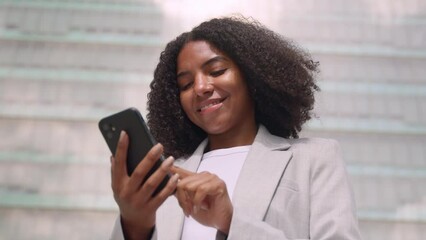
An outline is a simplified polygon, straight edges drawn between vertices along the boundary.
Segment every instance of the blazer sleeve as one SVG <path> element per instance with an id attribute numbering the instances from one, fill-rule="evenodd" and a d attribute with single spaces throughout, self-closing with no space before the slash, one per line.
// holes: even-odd
<path id="1" fill-rule="evenodd" d="M 333 140 L 325 140 L 319 145 L 314 147 L 314 151 L 307 149 L 307 151 L 312 151 L 312 160 L 310 163 L 309 172 L 303 173 L 308 175 L 310 200 L 308 216 L 309 220 L 309 228 L 308 239 L 321 240 L 337 239 L 342 240 L 357 240 L 361 238 L 358 228 L 354 199 L 351 187 L 340 152 L 340 148 L 337 142 Z M 244 215 L 244 212 L 234 212 L 228 237 L 218 234 L 216 239 L 240 240 L 247 239 L 284 240 L 288 239 L 283 229 L 276 228 L 267 222 L 260 220 L 251 219 Z"/>
<path id="2" fill-rule="evenodd" d="M 350 240 L 361 239 L 356 214 L 356 210 L 353 192 L 343 161 L 339 144 L 333 140 L 326 140 L 330 144 L 325 144 L 320 157 L 313 162 L 312 173 L 310 177 L 312 183 L 310 195 L 311 197 L 311 205 L 310 232 L 313 239 L 345 239 Z"/>
<path id="3" fill-rule="evenodd" d="M 116 219 L 115 224 L 113 230 L 111 234 L 110 240 L 125 240 L 124 237 L 123 233 L 120 218 L 120 214 Z"/>
<path id="4" fill-rule="evenodd" d="M 121 222 L 120 215 L 116 218 L 115 224 L 113 228 L 113 230 L 111 234 L 110 240 L 125 240 L 122 228 Z M 153 235 L 151 238 L 151 240 L 153 240 L 157 239 L 157 233 L 155 228 L 153 234 Z"/>

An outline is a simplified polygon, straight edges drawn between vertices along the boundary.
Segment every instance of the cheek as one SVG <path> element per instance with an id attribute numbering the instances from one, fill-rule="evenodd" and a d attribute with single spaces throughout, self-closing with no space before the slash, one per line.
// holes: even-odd
<path id="1" fill-rule="evenodd" d="M 189 115 L 191 106 L 192 101 L 190 97 L 185 94 L 180 94 L 180 103 L 184 111 L 187 115 Z"/>

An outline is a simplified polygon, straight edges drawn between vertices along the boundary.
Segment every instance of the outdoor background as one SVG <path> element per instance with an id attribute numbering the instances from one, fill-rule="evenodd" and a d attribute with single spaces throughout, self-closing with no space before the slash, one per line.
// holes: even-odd
<path id="1" fill-rule="evenodd" d="M 315 111 L 318 117 L 307 125 L 302 135 L 336 138 L 341 144 L 346 164 L 354 189 L 362 235 L 367 240 L 420 240 L 426 237 L 426 1 L 422 0 L 233 0 L 200 1 L 180 0 L 152 1 L 146 0 L 0 0 L 0 240 L 107 239 L 118 211 L 110 189 L 109 152 L 97 128 L 97 121 L 104 116 L 131 106 L 137 107 L 146 115 L 146 97 L 154 68 L 165 44 L 179 33 L 190 29 L 205 19 L 237 13 L 252 16 L 279 33 L 294 40 L 312 54 L 321 63 L 320 85 L 323 91 L 318 95 Z"/>

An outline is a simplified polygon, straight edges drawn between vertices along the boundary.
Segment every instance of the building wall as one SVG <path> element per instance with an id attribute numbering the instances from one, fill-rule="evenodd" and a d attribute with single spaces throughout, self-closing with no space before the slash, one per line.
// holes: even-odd
<path id="1" fill-rule="evenodd" d="M 382 239 L 398 239 L 421 240 L 426 233 L 426 70 L 426 2 L 419 0 L 369 1 L 327 0 L 323 1 L 305 0 L 300 1 L 218 0 L 210 5 L 205 1 L 175 0 L 81 0 L 77 1 L 57 0 L 2 0 L 0 4 L 0 137 L 0 239 L 107 239 L 118 211 L 110 189 L 109 152 L 97 128 L 97 122 L 101 117 L 129 106 L 139 107 L 145 115 L 146 95 L 159 54 L 169 40 L 205 19 L 239 12 L 257 19 L 272 29 L 295 41 L 310 52 L 321 65 L 319 84 L 322 90 L 318 95 L 315 110 L 318 117 L 307 124 L 301 135 L 329 137 L 339 140 L 354 188 L 362 234 L 365 240 Z"/>

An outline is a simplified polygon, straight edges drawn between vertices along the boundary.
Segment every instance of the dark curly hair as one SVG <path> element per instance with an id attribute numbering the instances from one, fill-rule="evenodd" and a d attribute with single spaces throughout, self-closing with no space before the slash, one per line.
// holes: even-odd
<path id="1" fill-rule="evenodd" d="M 255 20 L 242 17 L 229 17 L 225 18 L 216 18 L 202 23 L 191 31 L 182 34 L 168 44 L 161 54 L 160 59 L 154 73 L 154 78 L 150 85 L 151 90 L 148 96 L 148 123 L 155 138 L 164 145 L 166 155 L 171 155 L 176 158 L 190 155 L 207 135 L 204 131 L 190 121 L 186 115 L 180 104 L 180 95 L 177 83 L 177 58 L 183 46 L 190 41 L 206 41 L 213 47 L 221 51 L 233 60 L 240 69 L 247 83 L 250 94 L 255 104 L 255 116 L 257 124 L 263 124 L 272 134 L 287 138 L 297 138 L 303 124 L 311 118 L 314 101 L 314 92 L 320 90 L 315 82 L 315 76 L 318 71 L 318 63 L 313 61 L 309 54 L 298 48 L 295 44 L 263 26 Z"/>

